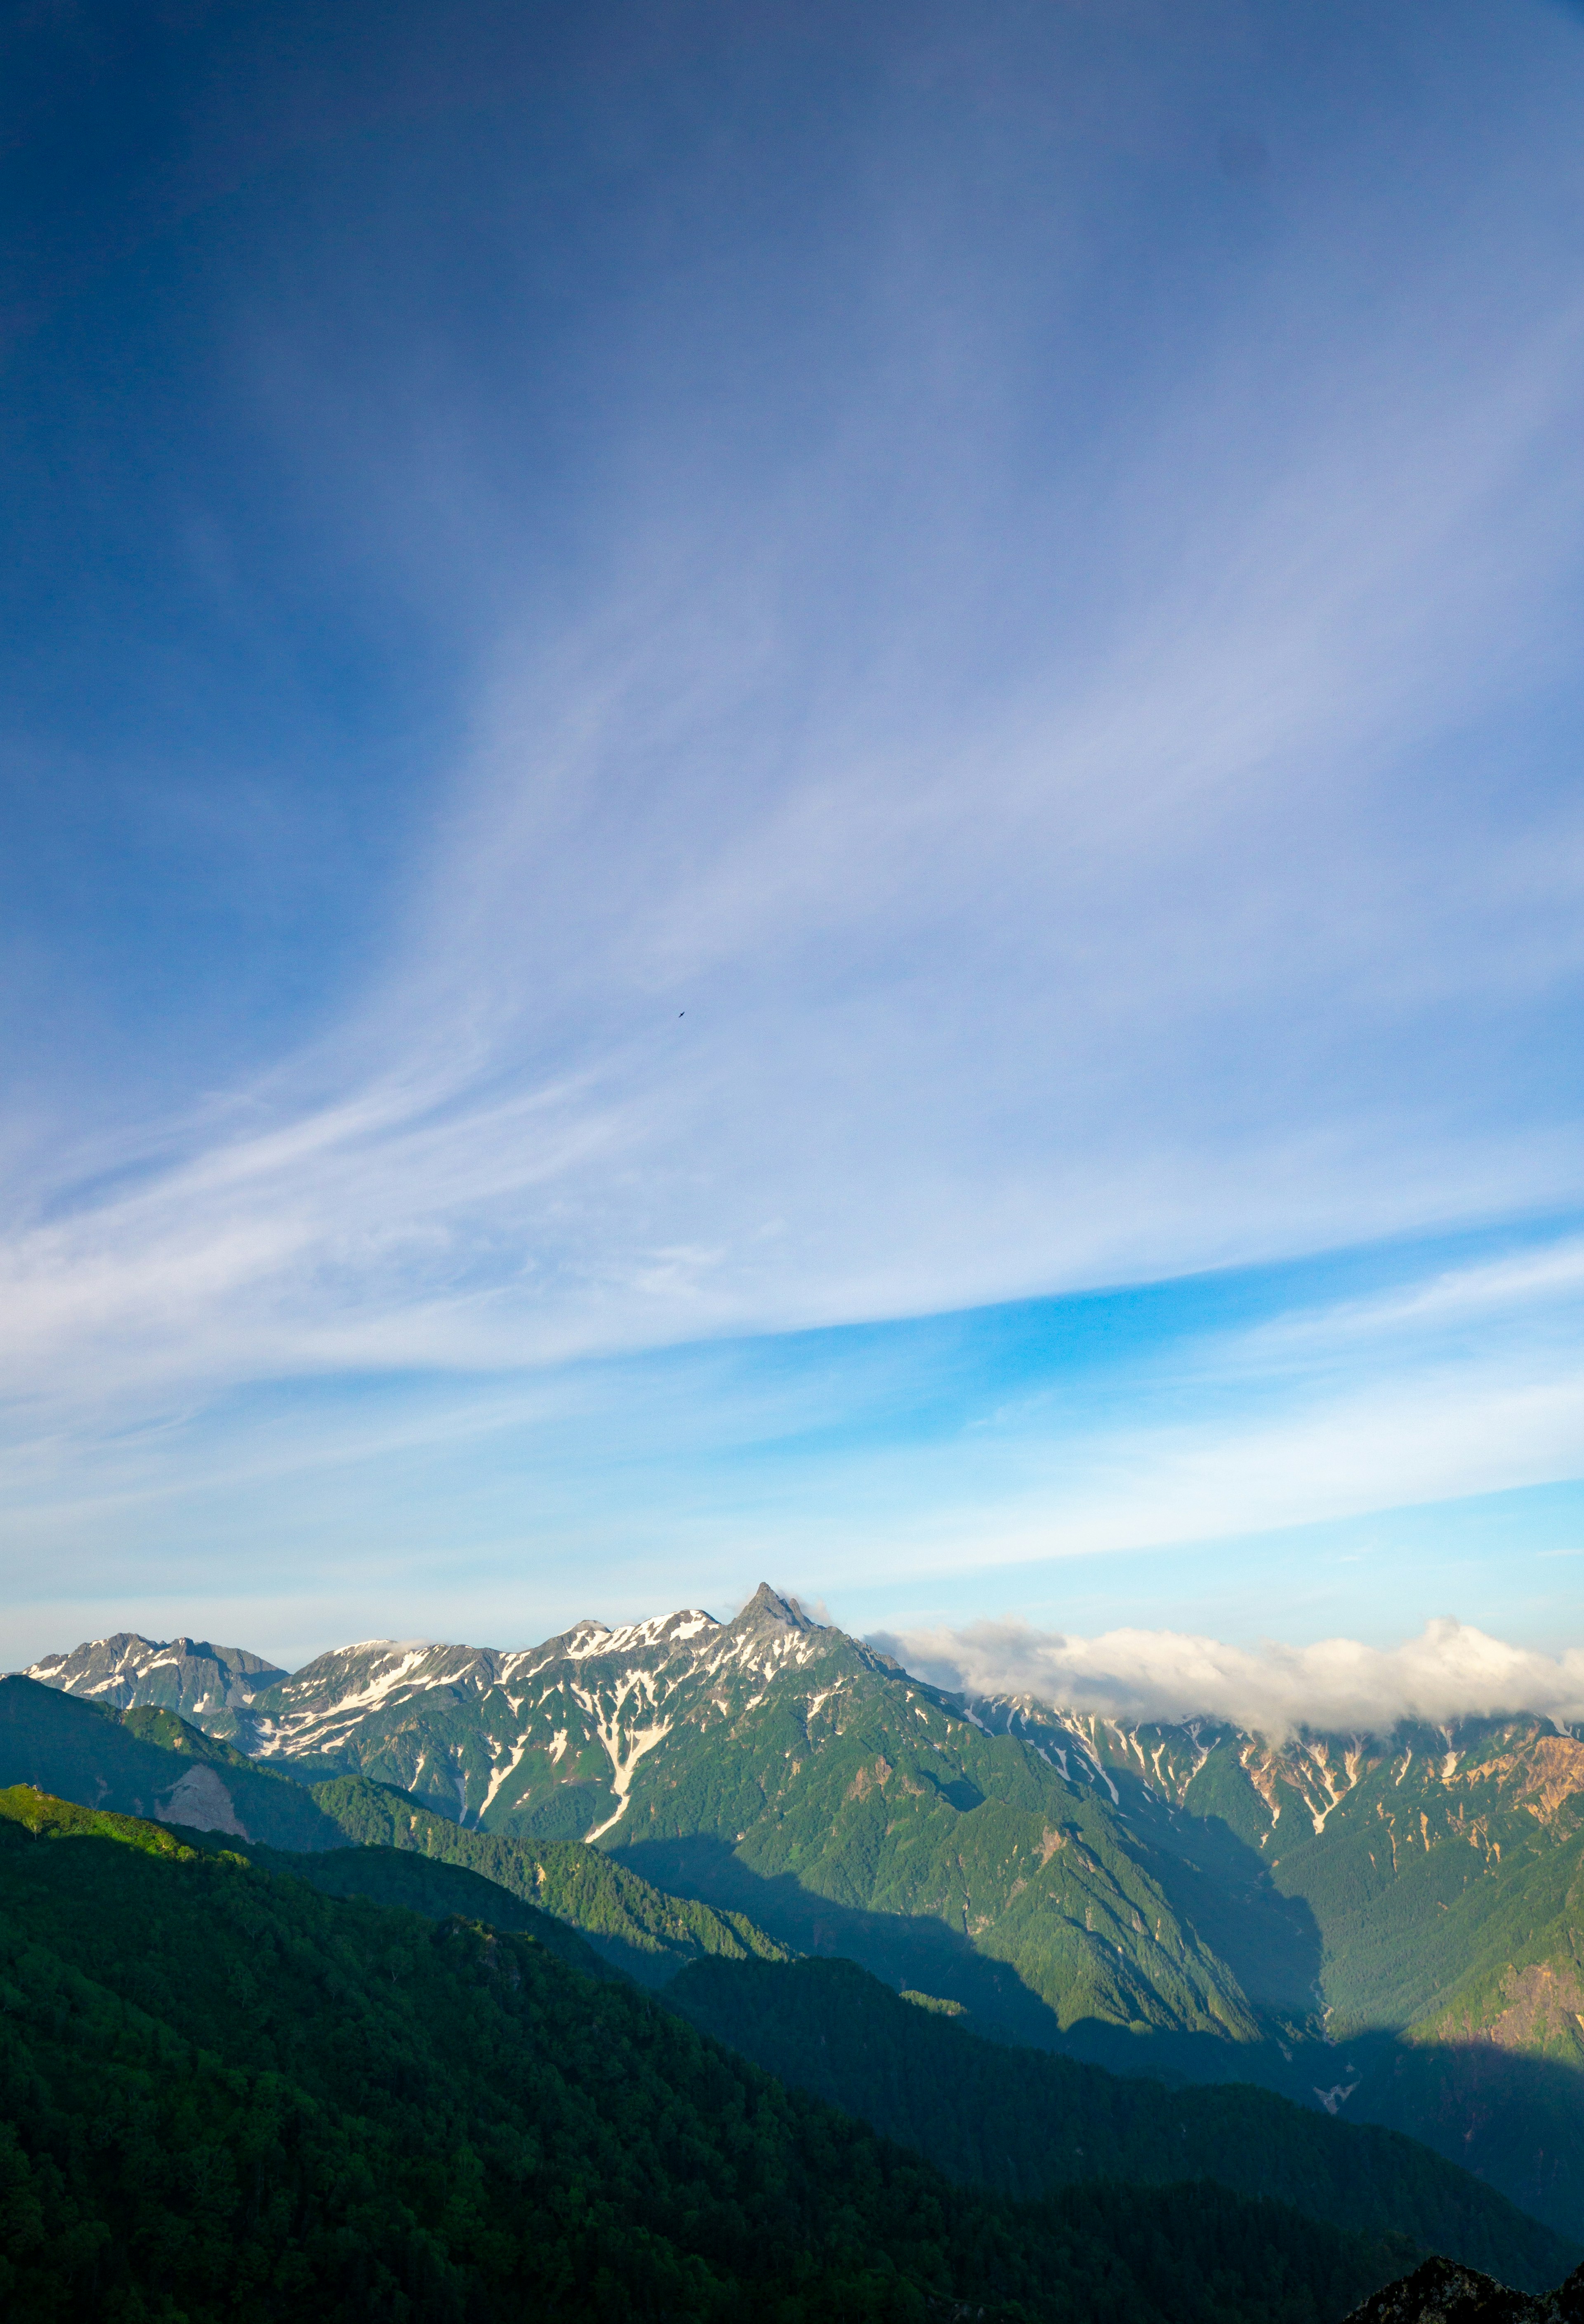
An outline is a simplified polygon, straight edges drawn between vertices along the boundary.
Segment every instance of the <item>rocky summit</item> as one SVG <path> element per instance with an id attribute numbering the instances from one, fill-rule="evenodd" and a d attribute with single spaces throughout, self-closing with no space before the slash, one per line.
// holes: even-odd
<path id="1" fill-rule="evenodd" d="M 42 1683 L 121 1709 L 150 1707 L 171 1711 L 227 1740 L 241 1731 L 241 1718 L 261 1689 L 287 1675 L 277 1666 L 238 1647 L 220 1647 L 182 1637 L 163 1642 L 124 1632 L 79 1646 L 70 1653 L 50 1657 L 30 1667 L 26 1674 Z"/>
<path id="2" fill-rule="evenodd" d="M 1574 2273 L 1556 2291 L 1534 2295 L 1514 2291 L 1479 2272 L 1438 2256 L 1427 2260 L 1407 2276 L 1383 2287 L 1358 2308 L 1346 2324 L 1584 2324 L 1584 2267 Z"/>

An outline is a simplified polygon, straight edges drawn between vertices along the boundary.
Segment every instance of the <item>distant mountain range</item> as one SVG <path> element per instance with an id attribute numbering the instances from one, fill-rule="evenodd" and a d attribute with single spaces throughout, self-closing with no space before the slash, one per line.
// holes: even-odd
<path id="1" fill-rule="evenodd" d="M 628 1880 L 714 1916 L 697 1953 L 845 1955 L 889 1985 L 956 2006 L 978 2032 L 1138 2072 L 1193 2080 L 1257 2080 L 1346 2118 L 1392 2124 L 1464 2163 L 1566 2234 L 1584 2214 L 1584 1743 L 1534 1717 L 1274 1743 L 1211 1720 L 1149 1726 L 942 1691 L 764 1587 L 731 1623 L 695 1609 L 612 1630 L 593 1620 L 526 1651 L 373 1641 L 335 1652 L 289 1675 L 242 1650 L 117 1636 L 34 1665 L 32 1680 L 143 1720 L 158 1713 L 205 1733 L 216 1756 L 189 1777 L 180 1820 L 228 1813 L 255 1840 L 257 1785 L 283 1776 L 306 1810 L 336 1780 L 363 1786 L 360 1839 L 410 1818 L 403 1848 L 525 1849 L 542 1868 L 561 1849 L 594 1849 Z"/>

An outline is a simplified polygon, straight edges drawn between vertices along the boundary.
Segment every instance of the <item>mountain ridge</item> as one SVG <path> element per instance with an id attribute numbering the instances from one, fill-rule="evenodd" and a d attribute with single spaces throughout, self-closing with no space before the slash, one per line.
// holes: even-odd
<path id="1" fill-rule="evenodd" d="M 1536 1716 L 1400 1727 L 1385 1736 L 1260 1738 L 1209 1718 L 1170 1726 L 1051 1709 L 1027 1698 L 953 1695 L 763 1585 L 729 1623 L 694 1607 L 614 1628 L 588 1618 L 534 1647 L 505 1651 L 419 1641 L 364 1641 L 281 1677 L 187 1644 L 185 1683 L 210 1732 L 225 1729 L 253 1764 L 316 1783 L 343 1773 L 395 1788 L 463 1830 L 535 1842 L 583 1840 L 620 1858 L 659 1889 L 748 1919 L 792 1951 L 848 1954 L 887 1980 L 962 2005 L 981 2031 L 1174 2079 L 1255 2079 L 1316 2105 L 1414 2130 L 1559 2224 L 1584 2209 L 1584 2001 L 1579 1876 L 1584 1868 L 1584 1742 Z M 172 1690 L 180 1667 L 147 1641 L 141 1679 L 123 1633 L 97 1665 L 88 1648 L 33 1666 L 45 1685 Z"/>
<path id="2" fill-rule="evenodd" d="M 1063 2185 L 1091 2178 L 1114 2147 L 1110 2176 L 1164 2183 L 1189 2159 L 1148 2125 L 1182 2105 L 1156 2082 L 1124 2083 L 1089 2066 L 994 2050 L 946 2028 L 949 2090 L 924 2112 L 876 2117 L 871 2088 L 809 2084 L 808 2058 L 785 2054 L 785 2030 L 810 1977 L 868 1998 L 835 2037 L 846 2065 L 877 2051 L 891 2059 L 884 2080 L 919 2079 L 909 2052 L 925 2042 L 925 2081 L 940 2078 L 927 2053 L 939 1997 L 917 1992 L 902 2001 L 847 1961 L 795 1963 L 747 1920 L 654 1888 L 621 1858 L 576 1843 L 530 1843 L 460 1827 L 398 1791 L 343 1775 L 301 1788 L 281 1771 L 252 1768 L 234 1748 L 186 1728 L 169 1711 L 139 1709 L 121 1714 L 17 1677 L 0 1683 L 0 1776 L 29 1766 L 36 1797 L 73 1775 L 90 1819 L 126 1795 L 113 1784 L 115 1746 L 131 1753 L 116 1780 L 147 1784 L 149 1762 L 163 1763 L 162 1794 L 170 1797 L 196 1755 L 207 1770 L 251 1776 L 256 1807 L 312 1809 L 319 1843 L 306 1856 L 249 1839 L 233 1814 L 210 1818 L 205 1833 L 177 1828 L 175 1843 L 234 1853 L 331 1895 L 401 1907 L 439 1921 L 461 1914 L 505 1932 L 525 1929 L 576 1964 L 658 1986 L 691 2016 L 700 1975 L 716 1977 L 746 1971 L 750 2003 L 710 2027 L 747 2055 L 915 2146 L 933 2148 L 942 2120 L 981 2121 L 985 2153 L 999 2152 L 1008 2135 L 1006 2094 L 1043 2075 L 1061 2081 L 1055 2112 L 1086 2127 L 1067 2133 L 1073 2153 L 1036 2166 Z M 1370 2184 L 1390 2197 L 1377 2224 L 1410 2223 L 1424 2244 L 1533 2282 L 1561 2267 L 1537 2256 L 1544 2230 L 1501 2207 L 1500 2198 L 1422 2148 L 1383 2148 L 1368 2172 Z M 1303 2156 L 1311 2146 L 1359 2168 L 1367 2131 L 1301 2115 L 1284 2099 L 1237 2088 L 1204 2097 L 1220 2144 L 1244 2153 L 1239 2180 L 1247 2195 L 1288 2200 L 1343 2227 L 1349 2218 L 1316 2208 Z M 1104 2125 L 1119 2109 L 1137 2128 L 1108 2148 Z M 1020 2139 L 1026 2169 L 1041 2148 L 1038 2136 Z M 826 2029 L 816 2024 L 809 2040 L 824 2055 Z M 157 1735 L 185 1739 L 186 1750 L 161 1748 Z M 1440 2172 L 1447 2183 L 1427 2209 Z M 915 2038 L 897 2045 L 898 2023 Z M 955 2176 L 953 2155 L 936 2155 Z"/>

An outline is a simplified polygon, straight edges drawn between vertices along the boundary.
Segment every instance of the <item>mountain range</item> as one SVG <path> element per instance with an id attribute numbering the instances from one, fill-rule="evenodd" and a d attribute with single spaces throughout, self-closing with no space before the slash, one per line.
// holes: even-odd
<path id="1" fill-rule="evenodd" d="M 1371 2222 L 1392 2209 L 1497 2254 L 1537 2292 L 1558 2282 L 1562 2247 L 1474 2181 L 1406 2142 L 1308 2116 L 1321 2172 L 1304 2181 L 1305 2205 L 1239 2196 L 1182 2155 L 1168 2184 L 1091 2177 L 1012 2198 L 971 2169 L 953 2175 L 760 2066 L 595 1958 L 561 1922 L 454 1865 L 373 1847 L 262 1860 L 252 1844 L 67 1803 L 23 1784 L 0 1790 L 0 2300 L 20 2324 L 285 2324 L 307 2311 L 328 2324 L 627 2324 L 634 2316 L 734 2324 L 1331 2324 L 1421 2255 L 1411 2233 Z M 1524 2310 L 1542 2324 L 1576 2324 L 1584 2269 Z M 809 1962 L 812 1978 L 873 1983 L 848 1963 Z M 351 1888 L 305 1877 L 342 1855 Z M 935 2020 L 874 1987 L 911 2029 Z M 1139 2149 L 1114 2122 L 1110 2163 Z M 1211 2093 L 1234 2132 L 1239 2092 Z M 1354 2215 L 1340 2225 L 1323 2215 L 1352 2193 Z M 775 1978 L 792 1964 L 749 1963 Z M 394 1873 L 408 1895 L 379 1894 Z"/>
<path id="2" fill-rule="evenodd" d="M 126 1748 L 170 1748 L 165 1725 L 192 1737 L 180 1802 L 146 1793 L 147 1812 L 293 1851 L 345 1849 L 347 1838 L 451 1861 L 585 1923 L 611 1961 L 661 1981 L 695 1961 L 844 1956 L 891 1988 L 929 1998 L 975 2034 L 1172 2082 L 1255 2081 L 1348 2121 L 1391 2125 L 1457 2160 L 1565 2235 L 1584 2219 L 1584 1742 L 1533 1716 L 1397 1729 L 1388 1735 L 1259 1737 L 1211 1720 L 1143 1725 L 935 1687 L 765 1587 L 728 1623 L 695 1609 L 614 1629 L 591 1620 L 528 1650 L 372 1641 L 328 1654 L 290 1674 L 242 1650 L 117 1636 L 35 1664 L 32 1685 L 105 1706 Z M 124 1785 L 105 1803 L 131 1808 L 146 1794 Z"/>

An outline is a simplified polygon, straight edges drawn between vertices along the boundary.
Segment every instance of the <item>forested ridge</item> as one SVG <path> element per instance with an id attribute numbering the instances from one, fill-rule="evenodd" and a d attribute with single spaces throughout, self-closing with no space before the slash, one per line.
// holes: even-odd
<path id="1" fill-rule="evenodd" d="M 985 2042 L 952 2018 L 931 1996 L 898 1997 L 852 1962 L 815 1959 L 783 1960 L 702 1952 L 664 1987 L 668 2001 L 702 2029 L 787 2082 L 858 2116 L 876 2130 L 923 2153 L 950 2177 L 1027 2200 L 1065 2185 L 1104 2179 L 1155 2185 L 1208 2177 L 1244 2196 L 1275 2198 L 1312 2217 L 1372 2236 L 1397 2234 L 1524 2288 L 1543 2289 L 1560 2280 L 1579 2255 L 1575 2246 L 1420 2143 L 1373 2126 L 1342 2124 L 1251 2085 L 1170 2088 L 1048 2054 Z M 298 1858 L 251 1849 L 252 1860 L 300 1876 L 328 1893 L 401 1904 L 436 1919 L 459 1914 L 536 1933 L 550 1950 L 596 1975 L 617 1973 L 563 1920 L 447 1858 L 375 1844 Z M 622 1869 L 583 1849 L 612 1885 L 594 1886 L 595 1915 L 620 1905 Z M 511 1852 L 514 1844 L 441 1826 L 463 1849 Z M 579 1893 L 557 1887 L 557 1911 L 586 1904 Z M 533 1852 L 519 1850 L 526 1863 L 503 1865 L 531 1885 Z"/>
<path id="2" fill-rule="evenodd" d="M 744 1915 L 666 1893 L 608 1856 L 576 1841 L 526 1841 L 497 1832 L 465 1829 L 395 1788 L 357 1777 L 339 1777 L 312 1785 L 314 1804 L 337 1830 L 360 1846 L 415 1852 L 433 1861 L 465 1868 L 511 1895 L 539 1905 L 578 1929 L 602 1956 L 649 1985 L 661 1983 L 691 1960 L 706 1956 L 785 1960 L 788 1954 Z"/>
<path id="3" fill-rule="evenodd" d="M 1414 2258 L 1405 2238 L 1364 2240 L 1271 2203 L 1248 2203 L 1212 2187 L 1078 2189 L 1026 2206 L 953 2185 L 925 2162 L 734 2055 L 624 1980 L 585 1977 L 532 1936 L 325 1894 L 223 1849 L 194 1848 L 170 1831 L 16 1790 L 0 1796 L 0 2292 L 17 2318 L 160 2324 L 268 2324 L 309 2311 L 328 2324 L 636 2317 L 919 2319 L 959 2307 L 1052 2324 L 1326 2324 Z"/>
<path id="4" fill-rule="evenodd" d="M 699 1961 L 679 1973 L 668 1995 L 693 2022 L 788 2081 L 860 2116 L 878 2130 L 920 2150 L 951 2176 L 1025 2198 L 1065 2182 L 1099 2179 L 1146 2182 L 1208 2176 L 1240 2193 L 1282 2199 L 1314 2217 L 1373 2235 L 1399 2231 L 1515 2285 L 1539 2290 L 1553 2285 L 1578 2260 L 1579 2250 L 1429 2149 L 1386 2128 L 1340 2123 L 1248 2084 L 1176 2087 L 1118 2076 L 1074 2060 L 990 2043 L 911 1998 L 898 1996 L 851 1961 L 806 1959 L 778 1968 L 755 1962 Z"/>

